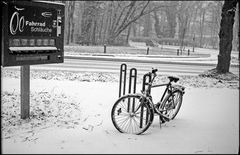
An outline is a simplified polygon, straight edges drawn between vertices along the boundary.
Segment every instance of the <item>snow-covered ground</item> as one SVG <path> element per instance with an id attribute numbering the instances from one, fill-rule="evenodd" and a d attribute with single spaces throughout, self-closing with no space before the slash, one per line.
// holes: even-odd
<path id="1" fill-rule="evenodd" d="M 158 118 L 156 116 L 153 123 L 150 127 L 143 135 L 120 134 L 114 127 L 111 121 L 111 109 L 118 96 L 118 82 L 105 80 L 101 81 L 95 80 L 83 81 L 76 80 L 77 76 L 75 74 L 75 79 L 65 79 L 49 78 L 48 74 L 31 78 L 31 108 L 30 110 L 31 120 L 20 120 L 20 80 L 18 75 L 9 75 L 5 73 L 2 79 L 2 92 L 1 96 L 2 104 L 1 116 L 2 124 L 2 153 L 100 153 L 155 153 L 159 154 L 164 153 L 205 153 L 209 154 L 216 153 L 238 153 L 239 149 L 239 82 L 237 87 L 224 87 L 223 82 L 213 81 L 207 78 L 203 78 L 205 83 L 209 83 L 206 88 L 202 81 L 195 79 L 196 85 L 187 85 L 186 91 L 180 111 L 175 119 L 159 127 Z M 154 101 L 159 99 L 162 89 L 157 88 L 152 90 Z M 137 88 L 138 92 L 142 86 L 139 82 Z M 214 86 L 220 84 L 220 88 Z M 67 77 L 63 72 L 63 77 Z M 185 81 L 186 85 L 190 81 Z"/>

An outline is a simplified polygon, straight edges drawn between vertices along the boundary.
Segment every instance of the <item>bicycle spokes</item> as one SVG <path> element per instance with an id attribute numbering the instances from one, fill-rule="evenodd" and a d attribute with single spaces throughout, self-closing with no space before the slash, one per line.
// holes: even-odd
<path id="1" fill-rule="evenodd" d="M 114 107 L 113 116 L 112 114 L 114 124 L 116 127 L 120 132 L 133 133 L 138 134 L 143 132 L 150 124 L 150 118 L 149 116 L 150 112 L 150 108 L 144 105 L 139 98 L 133 97 L 129 97 L 127 98 L 122 100 Z"/>
<path id="2" fill-rule="evenodd" d="M 179 109 L 179 106 L 181 106 L 182 99 L 182 95 L 178 92 L 173 93 L 171 96 L 170 95 L 162 107 L 162 113 L 172 119 L 175 117 Z"/>

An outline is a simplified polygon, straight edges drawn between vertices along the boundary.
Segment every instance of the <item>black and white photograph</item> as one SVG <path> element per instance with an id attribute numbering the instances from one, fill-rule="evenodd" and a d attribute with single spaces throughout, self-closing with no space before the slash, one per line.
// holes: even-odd
<path id="1" fill-rule="evenodd" d="M 122 1 L 114 0 L 110 1 L 56 0 L 1 0 L 1 32 L 2 36 L 1 41 L 1 154 L 239 154 L 239 35 L 239 0 L 205 1 L 153 0 L 137 1 Z"/>

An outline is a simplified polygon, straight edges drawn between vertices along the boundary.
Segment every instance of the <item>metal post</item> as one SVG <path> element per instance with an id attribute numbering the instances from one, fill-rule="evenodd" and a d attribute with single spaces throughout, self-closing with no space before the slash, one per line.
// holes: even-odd
<path id="1" fill-rule="evenodd" d="M 104 53 L 106 53 L 106 44 L 104 44 Z"/>
<path id="2" fill-rule="evenodd" d="M 194 32 L 193 41 L 193 51 L 194 53 L 195 43 L 195 34 Z"/>
<path id="3" fill-rule="evenodd" d="M 120 74 L 119 89 L 119 97 L 122 97 L 120 96 L 125 95 L 126 85 L 126 79 L 127 65 L 125 64 L 121 64 L 120 70 Z M 123 84 L 123 90 L 122 89 L 122 82 Z M 123 92 L 123 93 L 122 95 L 122 90 Z"/>
<path id="4" fill-rule="evenodd" d="M 136 84 L 137 72 L 136 68 L 132 68 L 130 69 L 129 84 L 129 93 L 128 91 L 129 94 L 134 93 L 136 93 Z M 135 104 L 135 100 L 133 100 L 132 103 L 132 111 L 134 111 Z M 130 107 L 130 100 L 128 100 L 128 105 L 127 110 L 129 113 Z M 132 85 L 132 81 L 133 79 L 133 83 Z M 132 87 L 133 84 L 133 89 Z"/>
<path id="5" fill-rule="evenodd" d="M 151 83 L 151 75 L 145 75 L 143 76 L 142 91 L 145 91 L 146 89 L 147 83 L 147 79 L 149 84 L 150 81 Z M 140 128 L 142 128 L 143 118 L 144 107 L 142 105 L 141 107 L 140 111 L 141 109 L 140 114 Z M 146 124 L 148 120 L 148 111 L 146 111 Z M 149 90 L 149 93 L 151 93 L 151 90 Z M 147 78 L 148 76 L 148 80 Z"/>
<path id="6" fill-rule="evenodd" d="M 25 66 L 21 66 L 21 87 L 20 85 L 21 89 L 21 118 L 24 119 L 25 119 L 29 118 L 30 108 L 30 104 L 29 100 L 30 98 L 30 65 L 23 65 Z"/>

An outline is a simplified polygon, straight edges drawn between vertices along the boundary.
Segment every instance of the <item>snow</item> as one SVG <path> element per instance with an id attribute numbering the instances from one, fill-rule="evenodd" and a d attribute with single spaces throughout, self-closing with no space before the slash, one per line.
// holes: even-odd
<path id="1" fill-rule="evenodd" d="M 3 72 L 2 85 L 2 108 L 1 112 L 2 126 L 2 153 L 107 153 L 175 153 L 225 153 L 229 154 L 234 153 L 238 153 L 239 145 L 239 83 L 234 87 L 226 87 L 223 82 L 218 87 L 218 80 L 201 77 L 202 81 L 197 78 L 191 83 L 200 83 L 200 85 L 186 85 L 190 81 L 181 82 L 187 86 L 183 101 L 183 104 L 176 118 L 173 120 L 164 124 L 160 128 L 157 115 L 153 123 L 147 131 L 142 135 L 121 134 L 114 127 L 111 121 L 111 109 L 118 96 L 118 83 L 115 78 L 110 82 L 107 80 L 97 80 L 92 78 L 88 81 L 73 79 L 69 79 L 64 76 L 57 78 L 52 78 L 47 75 L 40 76 L 35 74 L 31 76 L 30 86 L 31 92 L 31 105 L 30 110 L 31 116 L 31 120 L 20 120 L 20 81 L 18 73 L 15 73 Z M 161 89 L 156 88 L 152 92 L 154 101 L 158 100 Z M 141 83 L 137 83 L 137 90 L 139 91 L 141 87 Z M 208 84 L 202 84 L 203 81 Z M 108 78 L 106 75 L 103 79 Z"/>

